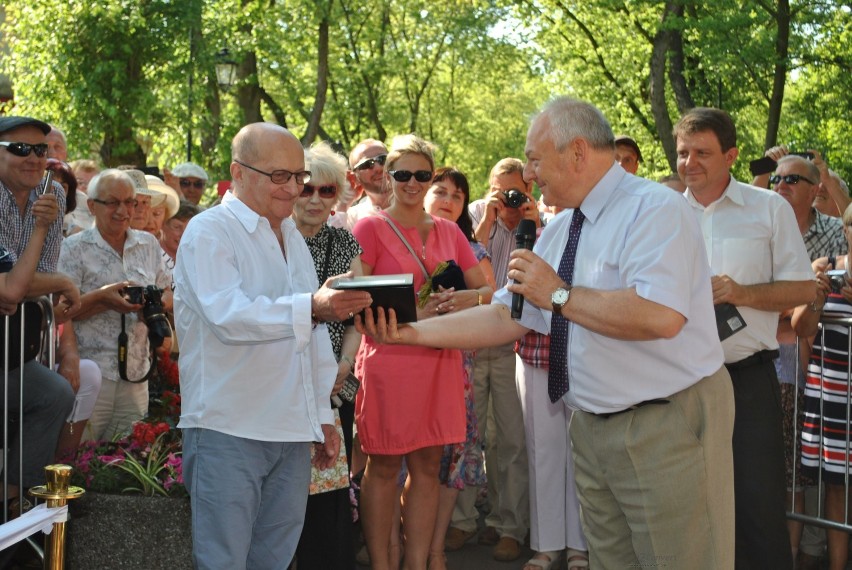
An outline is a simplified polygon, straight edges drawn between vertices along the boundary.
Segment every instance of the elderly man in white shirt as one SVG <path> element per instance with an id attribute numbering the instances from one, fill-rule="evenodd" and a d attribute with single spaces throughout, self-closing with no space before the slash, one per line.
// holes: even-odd
<path id="1" fill-rule="evenodd" d="M 144 419 L 148 409 L 148 383 L 144 380 L 151 366 L 148 326 L 138 317 L 143 305 L 131 303 L 124 294 L 126 286 L 154 286 L 167 290 L 162 299 L 168 308 L 171 304 L 170 284 L 171 276 L 162 259 L 159 243 L 151 234 L 130 228 L 130 221 L 137 203 L 137 193 L 148 190 L 141 171 L 124 171 L 109 169 L 97 175 L 88 186 L 88 205 L 95 215 L 95 226 L 66 238 L 62 244 L 58 266 L 60 271 L 68 275 L 83 294 L 81 298 L 82 307 L 73 320 L 80 356 L 97 362 L 103 379 L 85 437 L 89 439 L 110 439 L 131 430 L 133 422 Z M 127 333 L 126 379 L 122 379 L 119 364 L 118 338 L 123 330 Z"/>
<path id="2" fill-rule="evenodd" d="M 738 182 L 730 174 L 730 169 L 737 157 L 736 129 L 729 115 L 719 109 L 695 108 L 683 116 L 674 128 L 678 157 L 678 173 L 687 186 L 685 196 L 701 227 L 711 270 L 714 303 L 735 305 L 747 326 L 722 341 L 725 362 L 732 379 L 736 405 L 733 441 L 736 514 L 736 563 L 738 568 L 793 568 L 785 511 L 785 475 L 780 390 L 773 361 L 779 354 L 776 333 L 780 312 L 816 300 L 817 289 L 809 258 L 791 206 L 779 194 Z"/>
<path id="3" fill-rule="evenodd" d="M 715 326 L 709 270 L 699 229 L 684 199 L 651 182 L 626 173 L 614 160 L 614 137 L 607 121 L 594 106 L 563 96 L 549 103 L 533 122 L 527 135 L 525 179 L 536 181 L 547 204 L 571 209 L 559 215 L 545 228 L 533 251 L 514 250 L 507 275 L 515 282 L 497 293 L 492 304 L 397 329 L 392 315 L 386 326 L 383 311 L 375 323 L 368 312 L 365 330 L 381 340 L 441 347 L 471 348 L 515 340 L 531 329 L 551 336 L 548 397 L 576 409 L 568 428 L 574 448 L 576 478 L 592 568 L 621 568 L 665 565 L 680 568 L 716 570 L 733 568 L 733 468 L 732 463 L 733 393 Z M 513 292 L 527 300 L 520 321 L 512 321 L 508 307 Z"/>
<path id="4" fill-rule="evenodd" d="M 300 142 L 286 129 L 266 122 L 244 126 L 233 141 L 231 171 L 233 186 L 219 205 L 193 218 L 185 230 L 178 253 L 175 276 L 176 327 L 181 340 L 182 413 L 179 427 L 184 429 L 184 472 L 193 508 L 193 555 L 196 569 L 286 568 L 295 552 L 304 519 L 310 476 L 310 444 L 319 441 L 314 463 L 327 468 L 336 457 L 341 443 L 334 429 L 330 395 L 338 368 L 324 321 L 346 319 L 371 304 L 368 293 L 336 291 L 319 286 L 308 247 L 289 216 L 305 182 L 310 179 Z"/>

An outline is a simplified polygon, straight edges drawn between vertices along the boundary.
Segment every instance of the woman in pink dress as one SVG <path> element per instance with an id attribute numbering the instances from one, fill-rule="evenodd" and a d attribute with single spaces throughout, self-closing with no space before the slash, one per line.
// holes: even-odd
<path id="1" fill-rule="evenodd" d="M 373 570 L 387 570 L 399 553 L 389 552 L 390 538 L 394 523 L 394 504 L 397 499 L 397 478 L 404 457 L 409 471 L 402 497 L 402 514 L 405 546 L 404 569 L 425 570 L 438 505 L 439 487 L 438 476 L 443 445 L 465 441 L 465 415 L 461 351 L 377 344 L 366 336 L 359 351 L 358 374 L 363 383 L 356 400 L 356 422 L 361 445 L 368 458 L 361 489 L 361 516 Z M 394 140 L 385 165 L 393 193 L 393 204 L 379 215 L 363 219 L 356 224 L 353 232 L 363 250 L 362 264 L 365 275 L 412 273 L 416 292 L 426 281 L 423 269 L 431 275 L 440 263 L 454 259 L 463 272 L 467 289 L 458 291 L 451 289 L 432 294 L 417 313 L 418 321 L 478 305 L 491 291 L 464 235 L 455 223 L 429 215 L 423 211 L 424 198 L 432 180 L 434 165 L 431 144 L 413 135 L 404 135 Z"/>

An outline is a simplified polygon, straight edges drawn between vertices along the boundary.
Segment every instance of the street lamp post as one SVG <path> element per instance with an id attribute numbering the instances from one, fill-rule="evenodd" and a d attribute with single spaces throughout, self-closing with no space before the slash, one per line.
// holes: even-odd
<path id="1" fill-rule="evenodd" d="M 220 88 L 225 91 L 229 90 L 236 82 L 237 78 L 237 63 L 231 56 L 228 48 L 222 48 L 216 55 L 215 69 L 217 78 L 217 82 Z"/>

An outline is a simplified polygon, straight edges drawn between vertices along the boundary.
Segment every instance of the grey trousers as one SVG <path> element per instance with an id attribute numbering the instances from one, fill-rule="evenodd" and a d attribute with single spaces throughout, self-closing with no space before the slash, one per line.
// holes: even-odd
<path id="1" fill-rule="evenodd" d="M 33 360 L 23 365 L 23 419 L 20 428 L 23 435 L 23 450 L 18 450 L 18 436 L 10 437 L 9 467 L 8 474 L 10 483 L 19 484 L 19 466 L 23 465 L 23 487 L 27 488 L 45 483 L 44 466 L 53 464 L 58 440 L 61 430 L 73 407 L 75 396 L 70 384 L 62 376 Z M 11 420 L 16 421 L 20 407 L 20 369 L 15 369 L 8 374 L 9 414 Z"/>
<path id="2" fill-rule="evenodd" d="M 199 570 L 286 570 L 294 555 L 303 528 L 310 478 L 310 442 L 268 442 L 242 438 L 207 429 L 184 429 L 183 471 L 185 483 L 190 493 L 192 514 L 193 558 L 195 568 Z"/>

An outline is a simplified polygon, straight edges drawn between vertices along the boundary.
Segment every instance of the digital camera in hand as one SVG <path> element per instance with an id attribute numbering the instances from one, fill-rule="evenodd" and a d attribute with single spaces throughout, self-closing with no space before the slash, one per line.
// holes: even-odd
<path id="1" fill-rule="evenodd" d="M 143 286 L 129 286 L 124 289 L 124 293 L 130 303 L 143 305 L 142 312 L 142 317 L 148 328 L 149 342 L 154 349 L 162 346 L 165 337 L 172 337 L 171 328 L 162 305 L 162 290 L 154 285 Z"/>
<path id="2" fill-rule="evenodd" d="M 842 287 L 846 284 L 847 274 L 846 270 L 829 270 L 825 272 L 827 277 L 828 276 L 832 292 L 839 294 Z"/>
<path id="3" fill-rule="evenodd" d="M 528 197 L 517 189 L 510 189 L 502 193 L 505 199 L 506 206 L 510 208 L 518 208 L 525 203 L 529 201 Z"/>

